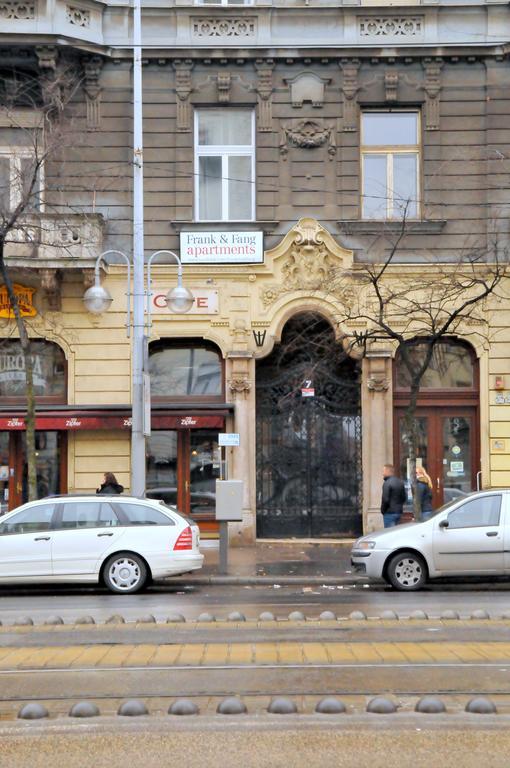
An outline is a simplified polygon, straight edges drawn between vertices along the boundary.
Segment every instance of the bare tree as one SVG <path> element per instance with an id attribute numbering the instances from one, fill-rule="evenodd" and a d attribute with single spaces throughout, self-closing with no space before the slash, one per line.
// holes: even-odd
<path id="1" fill-rule="evenodd" d="M 26 448 L 28 471 L 28 500 L 37 499 L 37 485 L 35 439 L 36 412 L 33 357 L 28 327 L 15 288 L 9 264 L 9 250 L 17 244 L 30 242 L 42 224 L 39 214 L 44 187 L 44 171 L 50 159 L 57 157 L 65 144 L 68 133 L 65 117 L 65 109 L 81 81 L 71 67 L 63 67 L 49 77 L 25 76 L 20 78 L 16 72 L 0 92 L 0 114 L 5 118 L 4 122 L 17 137 L 10 155 L 0 159 L 0 274 L 6 289 L 24 360 L 26 387 Z M 31 114 L 30 127 L 18 120 L 20 108 Z"/>
<path id="2" fill-rule="evenodd" d="M 489 330 L 487 314 L 490 297 L 498 297 L 502 282 L 509 272 L 509 255 L 507 249 L 500 246 L 497 237 L 486 247 L 475 246 L 461 249 L 452 261 L 445 263 L 432 258 L 411 265 L 399 259 L 405 237 L 412 231 L 412 225 L 404 216 L 394 237 L 384 231 L 372 245 L 378 256 L 365 262 L 357 262 L 349 272 L 335 271 L 327 291 L 340 298 L 336 321 L 347 329 L 347 344 L 364 356 L 372 343 L 387 342 L 397 348 L 409 388 L 409 398 L 404 417 L 404 428 L 407 436 L 411 483 L 413 491 L 415 517 L 419 518 L 421 513 L 416 493 L 416 464 L 418 441 L 417 404 L 424 378 L 431 366 L 438 345 L 448 337 L 467 333 L 487 337 Z M 363 326 L 362 330 L 348 330 L 350 324 Z"/>

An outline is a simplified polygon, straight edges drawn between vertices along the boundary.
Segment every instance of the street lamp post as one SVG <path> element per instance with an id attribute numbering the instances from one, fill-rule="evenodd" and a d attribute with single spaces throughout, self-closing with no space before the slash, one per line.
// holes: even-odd
<path id="1" fill-rule="evenodd" d="M 113 300 L 108 290 L 101 285 L 100 274 L 101 263 L 108 263 L 106 257 L 110 255 L 120 256 L 127 265 L 127 280 L 126 331 L 128 338 L 132 335 L 132 436 L 131 465 L 131 494 L 141 496 L 145 493 L 146 467 L 145 442 L 147 424 L 144 423 L 144 412 L 148 398 L 150 415 L 150 395 L 146 396 L 144 381 L 148 376 L 148 371 L 144 370 L 146 338 L 145 333 L 145 323 L 147 314 L 147 327 L 150 334 L 151 318 L 151 304 L 152 284 L 151 267 L 154 259 L 163 254 L 170 255 L 178 265 L 177 285 L 167 291 L 166 302 L 170 311 L 177 314 L 189 312 L 194 302 L 194 297 L 191 291 L 183 285 L 182 274 L 182 264 L 179 258 L 173 251 L 159 250 L 150 256 L 147 263 L 147 289 L 145 285 L 145 266 L 142 259 L 141 284 L 138 291 L 134 276 L 133 283 L 133 290 L 131 290 L 131 263 L 129 257 L 121 251 L 111 249 L 102 253 L 97 257 L 94 270 L 94 285 L 87 289 L 83 297 L 84 305 L 89 312 L 96 315 L 102 314 L 109 309 Z M 135 375 L 140 377 L 141 385 L 135 388 Z M 141 429 L 135 433 L 135 418 Z M 137 334 L 137 321 L 140 325 L 141 334 Z M 133 298 L 131 314 L 131 295 Z"/>

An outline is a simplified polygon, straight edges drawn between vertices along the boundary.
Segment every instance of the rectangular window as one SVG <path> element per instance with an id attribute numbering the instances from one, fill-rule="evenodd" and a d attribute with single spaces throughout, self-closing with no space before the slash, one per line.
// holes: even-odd
<path id="1" fill-rule="evenodd" d="M 197 5 L 205 5 L 212 6 L 210 5 L 222 6 L 235 6 L 252 5 L 254 0 L 195 0 Z"/>
<path id="2" fill-rule="evenodd" d="M 361 121 L 362 202 L 362 218 L 367 219 L 375 219 L 380 220 L 409 218 L 414 219 L 418 218 L 420 209 L 419 193 L 420 143 L 420 116 L 418 111 L 367 111 L 362 114 Z"/>
<path id="3" fill-rule="evenodd" d="M 252 110 L 230 109 L 209 109 L 196 111 L 195 120 L 195 159 L 196 219 L 202 221 L 249 221 L 255 218 L 255 197 L 254 180 L 255 176 L 254 123 L 254 114 Z"/>
<path id="4" fill-rule="evenodd" d="M 42 176 L 41 169 L 36 167 L 33 151 L 27 147 L 0 146 L 0 211 L 6 212 L 14 209 L 23 199 L 27 200 L 25 211 L 42 211 Z"/>

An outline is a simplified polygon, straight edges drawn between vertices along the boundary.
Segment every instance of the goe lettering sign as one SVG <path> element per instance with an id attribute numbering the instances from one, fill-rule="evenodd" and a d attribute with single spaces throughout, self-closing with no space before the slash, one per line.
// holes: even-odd
<path id="1" fill-rule="evenodd" d="M 263 232 L 238 232 L 226 231 L 224 232 L 180 232 L 180 255 L 182 263 L 189 264 L 253 263 L 263 263 L 264 259 L 263 248 Z"/>

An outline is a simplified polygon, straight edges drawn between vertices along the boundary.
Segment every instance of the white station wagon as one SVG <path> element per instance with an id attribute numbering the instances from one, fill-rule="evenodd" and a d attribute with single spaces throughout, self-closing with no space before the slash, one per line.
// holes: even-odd
<path id="1" fill-rule="evenodd" d="M 199 549 L 199 529 L 194 523 L 160 501 L 121 496 L 94 495 L 53 497 L 25 504 L 0 519 L 0 583 L 26 583 L 59 582 L 102 583 L 112 592 L 127 594 L 138 591 L 151 581 L 185 573 L 202 568 L 203 558 Z"/>
<path id="2" fill-rule="evenodd" d="M 418 590 L 430 579 L 445 577 L 474 576 L 493 576 L 510 574 L 510 488 L 473 493 L 449 503 L 436 512 L 432 518 L 425 522 L 404 524 L 372 533 L 357 540 L 353 546 L 351 554 L 351 562 L 356 572 L 366 574 L 369 578 L 387 581 L 396 589 L 405 591 Z"/>

